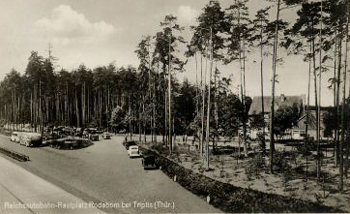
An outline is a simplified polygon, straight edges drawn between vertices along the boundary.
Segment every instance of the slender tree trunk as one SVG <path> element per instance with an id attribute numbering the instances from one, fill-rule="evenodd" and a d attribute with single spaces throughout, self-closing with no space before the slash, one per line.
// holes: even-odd
<path id="1" fill-rule="evenodd" d="M 152 110 L 150 122 L 151 130 L 151 142 L 154 142 L 153 138 L 154 134 L 154 129 L 153 124 L 154 126 L 153 120 L 154 122 L 153 105 L 153 94 L 152 92 L 153 88 L 153 84 L 155 84 L 154 80 L 152 80 L 152 63 L 150 50 L 151 42 L 151 38 L 149 37 L 148 43 L 149 41 L 148 48 L 148 56 L 149 60 L 148 65 L 149 65 L 148 72 L 148 82 L 149 100 L 149 106 L 150 106 Z M 145 134 L 145 143 L 146 141 L 146 132 Z"/>
<path id="2" fill-rule="evenodd" d="M 216 144 L 219 139 L 218 128 L 219 130 L 219 120 L 218 111 L 217 94 L 217 74 L 216 74 L 218 70 L 217 71 L 217 66 L 215 66 L 214 79 L 214 91 L 213 95 L 214 107 L 215 127 L 216 132 L 214 137 L 213 144 L 213 151 L 217 150 L 216 149 Z"/>
<path id="3" fill-rule="evenodd" d="M 199 102 L 198 95 L 199 97 L 198 88 L 198 67 L 197 54 L 197 50 L 195 53 L 195 67 L 196 73 L 195 75 L 196 87 L 195 91 L 196 95 L 195 93 L 196 101 L 195 99 L 196 105 L 196 116 L 198 116 L 199 108 Z"/>
<path id="4" fill-rule="evenodd" d="M 273 73 L 272 78 L 272 90 L 271 101 L 270 120 L 270 172 L 273 173 L 273 169 L 274 159 L 273 157 L 275 148 L 274 141 L 274 115 L 275 107 L 274 109 L 275 103 L 275 87 L 276 79 L 277 61 L 278 41 L 279 24 L 278 24 L 280 13 L 280 1 L 282 0 L 278 0 L 277 5 L 277 13 L 276 18 L 275 35 L 274 41 L 273 56 L 273 65 L 272 69 Z"/>
<path id="5" fill-rule="evenodd" d="M 79 108 L 78 99 L 77 90 L 75 90 L 75 105 L 76 119 L 76 123 L 77 127 L 80 127 L 80 123 Z"/>
<path id="6" fill-rule="evenodd" d="M 128 106 L 129 118 L 130 116 L 129 121 L 129 128 L 130 140 L 132 140 L 133 134 L 132 126 L 132 122 L 131 120 L 132 116 L 131 113 L 132 115 L 131 102 L 131 96 L 130 93 L 128 98 L 129 103 Z"/>
<path id="7" fill-rule="evenodd" d="M 32 128 L 33 124 L 33 111 L 34 113 L 33 108 L 34 110 L 33 106 L 34 108 L 33 103 L 33 93 L 31 90 L 30 97 L 30 112 L 31 120 L 30 123 Z"/>
<path id="8" fill-rule="evenodd" d="M 38 107 L 37 98 L 37 86 L 34 82 L 34 93 L 33 97 L 34 95 L 33 106 L 34 107 L 33 112 L 34 113 L 33 115 L 34 119 L 33 117 L 34 123 L 34 132 L 38 131 L 37 130 L 37 108 L 38 110 L 37 105 Z"/>
<path id="9" fill-rule="evenodd" d="M 337 90 L 338 83 L 337 85 L 338 80 L 337 71 L 338 70 L 337 66 L 338 50 L 337 41 L 335 41 L 334 44 L 334 60 L 333 58 L 334 64 L 334 74 L 333 79 L 334 77 L 333 90 L 333 94 L 334 116 L 335 114 L 336 124 L 337 122 L 338 115 L 337 108 Z M 338 162 L 337 161 L 337 139 L 338 131 L 337 126 L 334 131 L 333 139 L 334 143 L 333 155 L 335 158 L 335 164 L 336 166 Z"/>
<path id="10" fill-rule="evenodd" d="M 59 101 L 60 99 L 59 92 L 57 92 L 55 98 L 56 98 L 55 105 L 56 114 L 55 115 L 55 122 L 56 120 L 59 124 L 60 122 L 60 110 L 59 105 L 60 105 Z"/>
<path id="11" fill-rule="evenodd" d="M 347 51 L 349 35 L 348 37 L 349 29 L 349 24 L 350 8 L 350 4 L 348 1 L 348 7 L 346 31 L 345 44 L 345 58 L 344 62 L 343 81 L 343 93 L 342 108 L 341 125 L 342 129 L 340 147 L 340 152 L 339 157 L 340 155 L 339 168 L 340 174 L 339 191 L 342 192 L 343 190 L 343 179 L 344 169 L 343 165 L 344 160 L 343 153 L 343 148 L 345 144 L 345 133 L 346 129 L 345 125 L 346 121 L 345 120 L 346 100 L 346 94 L 347 66 L 348 49 Z M 350 125 L 349 123 L 348 126 Z M 349 132 L 348 135 L 349 137 Z M 346 163 L 347 165 L 347 160 Z"/>
<path id="12" fill-rule="evenodd" d="M 106 108 L 106 122 L 107 132 L 109 132 L 109 116 L 110 100 L 110 88 L 108 84 L 107 86 L 107 93 Z"/>
<path id="13" fill-rule="evenodd" d="M 153 106 L 153 127 L 152 131 L 153 129 L 154 140 L 152 137 L 153 141 L 153 142 L 157 142 L 157 134 L 158 134 L 156 130 L 156 123 L 157 119 L 155 118 L 157 118 L 156 107 L 156 99 L 157 101 L 156 93 L 155 84 L 154 86 L 154 90 L 153 97 L 154 95 L 153 101 L 154 99 Z"/>
<path id="14" fill-rule="evenodd" d="M 209 155 L 210 133 L 210 118 L 211 100 L 211 81 L 213 62 L 213 49 L 212 32 L 212 28 L 210 28 L 210 65 L 209 74 L 208 91 L 208 95 L 207 112 L 206 137 L 206 170 L 209 170 L 210 154 Z"/>
<path id="15" fill-rule="evenodd" d="M 15 128 L 15 122 L 16 124 L 15 117 L 15 89 L 12 89 L 11 98 L 11 116 L 12 130 L 16 129 Z"/>
<path id="16" fill-rule="evenodd" d="M 154 75 L 154 79 L 153 92 L 153 115 L 154 119 L 153 121 L 154 137 L 154 142 L 157 142 L 157 134 L 158 134 L 156 130 L 157 130 L 159 129 L 156 129 L 157 123 L 156 124 L 157 120 L 157 112 L 156 105 L 157 101 L 156 84 L 156 80 L 158 76 L 158 72 L 159 68 L 158 66 L 157 75 Z"/>
<path id="17" fill-rule="evenodd" d="M 27 104 L 26 100 L 26 96 L 24 93 L 22 96 L 22 129 L 27 122 L 28 124 L 28 120 L 25 118 L 26 114 L 26 102 Z"/>
<path id="18" fill-rule="evenodd" d="M 46 112 L 46 117 L 47 117 L 45 121 L 46 122 L 51 122 L 50 119 L 50 112 L 52 112 L 50 108 L 49 99 L 48 97 L 45 97 L 46 109 L 45 108 Z"/>
<path id="19" fill-rule="evenodd" d="M 82 126 L 85 126 L 86 114 L 85 116 L 86 112 L 86 108 L 85 104 L 86 98 L 85 93 L 86 95 L 86 85 L 85 80 L 82 86 L 81 105 L 82 103 Z"/>
<path id="20" fill-rule="evenodd" d="M 346 95 L 346 65 L 345 68 L 343 72 L 343 98 L 342 102 L 341 121 L 341 129 L 342 127 L 341 135 L 341 139 L 339 147 L 339 172 L 340 176 L 339 187 L 339 191 L 342 192 L 343 190 L 343 150 L 343 146 L 345 143 L 345 129 L 346 131 L 345 125 L 345 121 Z"/>
<path id="21" fill-rule="evenodd" d="M 314 82 L 315 103 L 315 107 L 316 113 L 315 112 L 316 119 L 316 142 L 319 142 L 319 131 L 318 133 L 319 127 L 319 115 L 318 110 L 319 112 L 318 103 L 318 99 L 317 84 L 317 80 L 316 63 L 316 59 L 315 42 L 315 38 L 313 38 L 312 43 L 312 50 L 313 64 Z M 318 147 L 320 146 L 317 146 L 317 151 L 316 166 L 317 176 L 317 180 L 319 180 L 319 175 L 320 177 L 319 170 L 319 152 Z"/>
<path id="22" fill-rule="evenodd" d="M 167 82 L 165 78 L 165 75 L 164 77 L 164 90 L 165 88 L 164 93 L 164 129 L 163 134 L 164 138 L 163 136 L 166 145 L 168 145 L 168 136 L 167 132 L 168 126 L 168 113 L 167 109 L 168 105 L 168 97 L 167 88 L 166 84 Z"/>
<path id="23" fill-rule="evenodd" d="M 42 134 L 43 128 L 43 118 L 42 103 L 42 89 L 41 84 L 41 80 L 40 78 L 39 85 L 39 105 L 41 106 L 39 106 L 40 126 L 40 131 Z"/>
<path id="24" fill-rule="evenodd" d="M 89 124 L 91 121 L 91 108 L 90 110 L 91 106 L 90 101 L 91 103 L 90 98 L 90 92 L 91 94 L 90 88 L 88 88 L 88 92 L 87 103 L 87 109 L 88 111 L 87 120 Z"/>
<path id="25" fill-rule="evenodd" d="M 206 78 L 207 64 L 206 62 L 206 67 L 204 76 L 204 80 L 202 84 L 202 108 L 201 123 L 202 121 L 201 128 L 201 141 L 199 147 L 200 151 L 200 155 L 203 156 L 203 151 L 204 135 L 204 122 L 205 106 L 206 87 Z M 202 57 L 201 59 L 201 64 L 202 62 Z M 201 65 L 201 69 L 202 71 L 202 67 Z M 207 60 L 206 61 L 207 63 Z"/>
<path id="26" fill-rule="evenodd" d="M 168 105 L 169 105 L 168 108 L 169 114 L 168 112 L 169 122 L 169 139 L 169 151 L 171 155 L 173 150 L 172 137 L 172 91 L 171 87 L 172 81 L 172 77 L 171 70 L 172 72 L 171 66 L 172 62 L 171 64 L 171 41 L 172 35 L 170 31 L 169 42 L 169 54 L 168 58 L 169 62 L 168 67 L 168 100 L 169 98 Z"/>
<path id="27" fill-rule="evenodd" d="M 66 88 L 65 103 L 65 124 L 67 127 L 68 123 L 69 110 L 68 107 L 69 109 L 68 102 L 68 95 L 69 97 L 68 90 L 68 84 L 66 84 Z"/>
<path id="28" fill-rule="evenodd" d="M 102 92 L 103 94 L 103 89 L 100 89 L 98 94 L 99 102 L 99 128 L 103 127 L 102 126 L 102 120 L 103 104 L 103 97 Z"/>
<path id="29" fill-rule="evenodd" d="M 198 118 L 200 115 L 200 95 L 199 91 L 201 86 L 199 86 L 198 79 L 198 58 L 197 60 L 198 51 L 196 51 L 195 54 L 195 61 L 196 77 L 196 117 Z M 200 138 L 201 136 L 199 134 L 199 128 L 197 127 L 195 136 L 196 135 L 198 135 L 198 139 L 199 139 L 198 143 L 200 144 Z M 196 138 L 194 135 L 194 141 L 192 142 L 195 142 Z M 201 75 L 202 75 L 202 71 L 201 70 Z M 202 80 L 202 76 L 201 77 L 201 82 Z M 202 84 L 202 83 L 203 82 L 199 83 Z"/>
<path id="30" fill-rule="evenodd" d="M 145 104 L 146 100 L 144 95 L 143 98 L 142 108 L 143 116 L 143 130 L 144 138 L 144 142 L 147 142 L 146 137 L 146 121 L 145 108 Z"/>
<path id="31" fill-rule="evenodd" d="M 248 157 L 247 144 L 247 115 L 248 113 L 246 107 L 246 74 L 245 76 L 246 65 L 245 46 L 245 42 L 243 38 L 243 100 L 242 98 L 243 104 L 243 138 L 244 154 L 247 158 Z"/>
<path id="32" fill-rule="evenodd" d="M 139 142 L 141 142 L 142 136 L 142 123 L 141 125 L 142 121 L 141 123 L 142 118 L 141 103 L 139 103 L 138 108 L 139 115 L 138 124 L 139 138 Z M 140 100 L 143 101 L 143 97 L 141 95 Z"/>
<path id="33" fill-rule="evenodd" d="M 265 115 L 264 96 L 264 76 L 263 71 L 264 55 L 263 50 L 264 52 L 263 37 L 263 21 L 261 18 L 260 40 L 260 71 L 261 89 L 261 109 L 263 122 L 262 127 L 262 145 L 264 146 L 263 150 L 263 154 L 266 155 L 265 153 L 266 153 L 265 134 Z"/>
<path id="34" fill-rule="evenodd" d="M 339 106 L 340 98 L 340 86 L 341 70 L 342 52 L 342 40 L 340 39 L 337 41 L 339 42 L 338 47 L 338 61 L 337 86 L 336 106 L 336 155 L 335 159 L 337 167 L 338 166 L 339 156 L 339 144 L 340 140 L 339 131 L 339 114 L 340 110 Z"/>
<path id="35" fill-rule="evenodd" d="M 318 95 L 319 93 L 319 97 L 318 101 L 319 101 L 317 112 L 318 116 L 318 126 L 317 133 L 318 137 L 317 142 L 317 176 L 318 180 L 320 179 L 321 171 L 321 164 L 322 166 L 321 157 L 320 145 L 321 137 L 321 95 L 322 75 L 322 47 L 323 43 L 322 39 L 323 22 L 322 24 L 323 18 L 323 0 L 321 0 L 321 8 L 320 33 L 319 31 L 320 41 L 319 60 L 319 89 Z"/>
<path id="36" fill-rule="evenodd" d="M 241 32 L 239 32 L 238 40 L 239 42 L 239 52 L 240 72 L 240 95 L 243 108 L 242 114 L 243 113 L 242 117 L 243 129 L 243 139 L 244 155 L 247 156 L 246 137 L 246 120 L 245 111 L 246 107 L 245 102 L 245 65 L 244 52 L 245 50 L 244 39 L 242 39 Z M 240 8 L 238 8 L 238 26 L 241 27 L 240 21 L 241 23 L 241 17 Z"/>
<path id="37" fill-rule="evenodd" d="M 346 153 L 346 162 L 345 173 L 345 177 L 348 178 L 348 174 L 350 166 L 349 156 L 350 154 L 350 121 L 349 119 L 348 121 L 347 138 Z M 350 17 L 348 17 L 347 28 L 346 45 L 346 50 L 345 55 L 346 53 L 345 66 L 345 71 L 348 72 L 349 72 L 348 67 L 348 52 L 349 34 L 349 27 Z M 350 13 L 350 3 L 348 3 L 348 16 Z M 350 111 L 350 103 L 348 100 L 348 106 L 347 108 L 349 113 Z M 349 90 L 348 96 L 350 96 L 350 92 Z M 350 86 L 350 82 L 349 80 L 349 84 Z M 350 118 L 348 114 L 348 116 L 350 120 Z"/>
<path id="38" fill-rule="evenodd" d="M 310 55 L 308 60 L 309 60 L 308 80 L 308 84 L 307 99 L 306 117 L 305 132 L 306 139 L 308 142 L 309 136 L 308 131 L 310 120 L 310 98 L 311 84 L 311 80 L 312 62 L 311 56 L 312 50 L 312 45 L 310 40 L 309 45 L 309 49 L 310 47 L 309 53 Z"/>

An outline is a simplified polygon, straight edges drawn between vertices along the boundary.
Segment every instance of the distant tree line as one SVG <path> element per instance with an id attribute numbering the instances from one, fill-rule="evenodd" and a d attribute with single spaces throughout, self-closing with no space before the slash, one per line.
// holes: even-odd
<path id="1" fill-rule="evenodd" d="M 150 73 L 143 71 L 142 67 L 138 70 L 132 66 L 116 68 L 113 63 L 106 66 L 102 66 L 90 69 L 83 65 L 69 72 L 64 69 L 55 72 L 52 58 L 45 58 L 33 51 L 29 58 L 27 67 L 23 75 L 13 69 L 0 84 L 0 115 L 3 123 L 18 124 L 30 124 L 36 131 L 40 131 L 40 127 L 61 125 L 79 127 L 87 127 L 92 126 L 102 128 L 107 128 L 111 131 L 122 131 L 146 134 L 165 134 L 164 125 L 164 99 L 166 87 L 166 80 L 161 72 L 154 71 Z M 194 135 L 198 121 L 196 117 L 196 89 L 195 85 L 186 80 L 181 84 L 174 78 L 172 83 L 173 87 L 173 95 L 174 133 L 178 135 L 183 134 Z M 231 119 L 234 115 L 228 115 L 229 109 L 239 109 L 239 98 L 229 90 L 229 80 L 225 79 L 219 81 L 217 98 L 219 102 L 222 134 L 230 134 L 231 128 L 235 126 L 235 121 Z M 225 128 L 227 124 L 229 128 Z"/>

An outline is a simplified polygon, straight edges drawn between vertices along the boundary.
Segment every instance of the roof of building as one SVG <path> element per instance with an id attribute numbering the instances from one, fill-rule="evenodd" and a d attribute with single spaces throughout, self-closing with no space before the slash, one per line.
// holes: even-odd
<path id="1" fill-rule="evenodd" d="M 334 111 L 336 108 L 332 106 L 321 106 L 320 109 L 322 111 L 328 112 L 330 111 Z M 310 104 L 309 109 L 310 111 L 314 111 L 316 110 L 316 106 L 311 106 Z M 307 109 L 307 107 L 304 108 Z"/>
<path id="2" fill-rule="evenodd" d="M 305 95 L 295 96 L 286 96 L 282 94 L 280 96 L 276 96 L 275 99 L 275 110 L 282 106 L 291 106 L 295 103 L 299 104 L 299 105 L 303 106 L 305 98 Z M 261 96 L 256 96 L 258 97 L 253 97 L 251 106 L 249 110 L 249 115 L 260 114 L 262 111 L 262 101 Z M 269 113 L 270 112 L 271 104 L 271 96 L 264 96 L 263 99 L 264 105 L 264 109 L 265 113 Z"/>

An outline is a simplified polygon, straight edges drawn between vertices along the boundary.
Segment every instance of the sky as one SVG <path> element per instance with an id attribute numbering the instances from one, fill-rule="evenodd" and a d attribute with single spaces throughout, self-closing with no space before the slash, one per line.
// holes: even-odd
<path id="1" fill-rule="evenodd" d="M 52 55 L 57 58 L 55 65 L 56 70 L 63 68 L 70 70 L 77 68 L 81 63 L 90 68 L 106 65 L 112 62 L 118 67 L 130 65 L 137 67 L 139 62 L 135 53 L 136 46 L 144 36 L 152 35 L 161 30 L 159 24 L 167 14 L 172 14 L 178 17 L 179 24 L 185 27 L 183 35 L 188 42 L 191 37 L 190 25 L 196 25 L 196 19 L 208 1 L 204 0 L 75 0 L 0 0 L 0 80 L 13 68 L 23 74 L 31 51 L 36 51 L 44 57 L 48 56 L 49 43 L 51 44 Z M 279 82 L 276 87 L 276 95 L 301 95 L 307 93 L 308 63 L 304 63 L 300 56 L 287 56 L 284 50 L 279 50 L 284 59 L 284 63 L 277 68 Z M 260 67 L 259 50 L 252 49 L 247 61 L 246 74 L 247 96 L 260 96 Z M 238 93 L 239 75 L 239 66 L 236 62 L 225 66 L 218 63 L 218 68 L 223 76 L 233 78 L 232 90 Z M 194 58 L 190 58 L 185 68 L 186 72 L 175 75 L 182 82 L 185 78 L 195 83 L 196 71 Z M 323 77 L 322 100 L 322 105 L 327 106 L 333 103 L 332 91 L 327 88 L 330 75 L 326 73 Z M 264 80 L 265 86 L 264 95 L 271 96 L 270 82 L 271 76 L 271 56 L 264 62 Z M 250 0 L 248 5 L 251 16 L 266 4 L 264 0 Z M 295 18 L 295 10 L 291 11 L 284 10 L 280 16 L 292 22 Z M 227 8 L 234 0 L 220 0 L 221 7 Z M 180 53 L 183 53 L 184 47 L 180 47 Z M 311 95 L 311 104 L 314 99 Z"/>

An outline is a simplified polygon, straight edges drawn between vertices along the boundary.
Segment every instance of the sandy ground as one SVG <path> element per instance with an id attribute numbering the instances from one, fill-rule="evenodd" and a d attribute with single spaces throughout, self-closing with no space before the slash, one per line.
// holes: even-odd
<path id="1" fill-rule="evenodd" d="M 303 170 L 296 174 L 294 169 L 289 173 L 278 173 L 272 174 L 268 173 L 268 168 L 254 165 L 252 158 L 244 159 L 238 159 L 230 155 L 223 155 L 211 156 L 210 165 L 211 171 L 204 171 L 204 158 L 196 154 L 195 147 L 191 146 L 191 141 L 185 146 L 180 138 L 177 142 L 179 154 L 176 159 L 185 167 L 220 181 L 244 188 L 249 188 L 265 192 L 277 194 L 310 201 L 318 202 L 328 206 L 337 207 L 347 212 L 350 212 L 350 178 L 344 177 L 344 189 L 343 193 L 339 193 L 338 189 L 339 179 L 339 167 L 335 167 L 333 155 L 328 152 L 322 163 L 322 171 L 325 176 L 322 176 L 321 181 L 317 182 L 315 175 L 316 167 L 316 162 L 314 158 L 310 156 L 306 165 L 306 158 L 301 155 L 297 155 L 289 161 L 292 169 L 298 168 Z M 297 151 L 290 147 L 288 148 L 278 145 L 276 150 Z M 262 160 L 268 167 L 268 157 Z M 306 177 L 306 168 L 308 175 Z M 150 146 L 151 144 L 145 145 Z"/>

